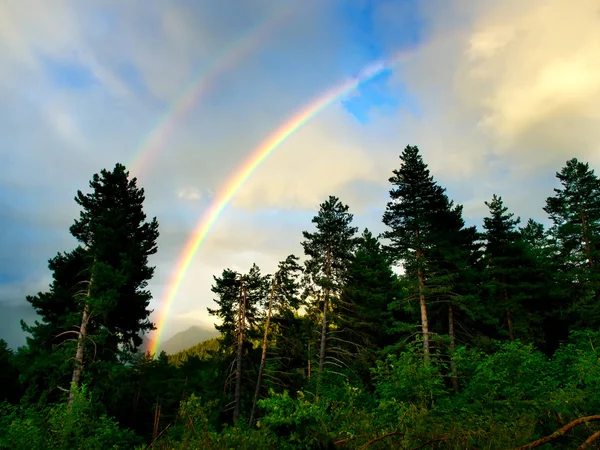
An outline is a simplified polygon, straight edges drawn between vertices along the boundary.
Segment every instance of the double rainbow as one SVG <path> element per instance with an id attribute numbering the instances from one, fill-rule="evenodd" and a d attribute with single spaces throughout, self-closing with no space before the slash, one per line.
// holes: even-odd
<path id="1" fill-rule="evenodd" d="M 144 173 L 158 152 L 162 149 L 180 121 L 197 105 L 202 96 L 223 73 L 230 69 L 257 48 L 271 35 L 272 31 L 283 23 L 285 18 L 293 11 L 291 3 L 282 2 L 280 6 L 272 11 L 265 20 L 260 22 L 254 26 L 246 33 L 234 42 L 204 70 L 198 72 L 192 80 L 179 94 L 176 99 L 154 127 L 151 132 L 144 140 L 134 155 L 131 165 L 131 173 L 136 176 Z"/>
<path id="2" fill-rule="evenodd" d="M 223 211 L 251 176 L 263 162 L 288 139 L 310 120 L 332 103 L 346 95 L 385 71 L 395 67 L 409 56 L 410 52 L 402 52 L 387 60 L 378 62 L 367 67 L 356 77 L 346 81 L 330 89 L 299 110 L 257 147 L 224 185 L 198 223 L 180 255 L 168 287 L 157 321 L 157 328 L 147 350 L 152 354 L 157 354 L 168 317 L 172 306 L 185 276 L 198 250 Z"/>

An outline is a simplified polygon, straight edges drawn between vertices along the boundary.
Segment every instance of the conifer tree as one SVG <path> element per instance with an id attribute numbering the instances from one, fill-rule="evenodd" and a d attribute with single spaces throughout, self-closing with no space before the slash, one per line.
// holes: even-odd
<path id="1" fill-rule="evenodd" d="M 326 358 L 328 334 L 328 323 L 331 313 L 335 314 L 338 300 L 345 282 L 348 268 L 356 243 L 355 235 L 358 229 L 351 226 L 353 215 L 348 212 L 349 207 L 341 202 L 337 197 L 331 196 L 321 205 L 318 213 L 312 220 L 316 228 L 316 232 L 303 231 L 304 240 L 302 244 L 305 253 L 308 258 L 305 263 L 305 270 L 307 285 L 305 296 L 311 299 L 313 308 L 322 310 L 318 368 L 319 377 L 322 374 Z"/>
<path id="2" fill-rule="evenodd" d="M 258 371 L 255 392 L 249 422 L 251 427 L 253 425 L 258 398 L 260 394 L 261 384 L 267 356 L 267 351 L 269 344 L 269 332 L 273 315 L 280 319 L 280 323 L 291 313 L 296 312 L 299 306 L 298 287 L 297 277 L 302 268 L 298 264 L 298 258 L 294 255 L 290 255 L 284 260 L 279 263 L 277 272 L 271 278 L 271 284 L 266 316 L 262 346 L 262 353 Z"/>
<path id="3" fill-rule="evenodd" d="M 434 181 L 416 146 L 407 146 L 400 156 L 401 164 L 400 168 L 393 171 L 394 175 L 388 180 L 394 186 L 390 192 L 390 198 L 383 216 L 383 222 L 390 229 L 381 235 L 390 241 L 385 247 L 396 261 L 401 262 L 405 269 L 406 277 L 416 289 L 419 304 L 424 355 L 425 362 L 429 360 L 430 350 L 430 316 L 428 312 L 429 296 L 432 300 L 441 295 L 447 296 L 452 281 L 458 275 L 450 271 L 446 263 L 450 254 L 456 250 L 454 245 L 459 238 L 457 232 L 462 226 L 462 207 L 453 205 L 445 194 L 445 190 Z"/>
<path id="4" fill-rule="evenodd" d="M 259 267 L 254 263 L 248 273 L 243 275 L 230 269 L 225 269 L 220 278 L 214 277 L 215 283 L 212 287 L 212 291 L 218 296 L 214 299 L 219 308 L 207 308 L 209 314 L 221 318 L 222 324 L 215 324 L 215 328 L 221 333 L 221 340 L 220 351 L 233 358 L 235 369 L 232 373 L 234 386 L 233 419 L 236 423 L 241 415 L 242 397 L 242 381 L 244 377 L 244 368 L 243 361 L 252 348 L 252 340 L 258 337 L 256 326 L 261 317 L 260 306 L 265 300 L 268 291 L 269 277 L 262 275 Z M 227 375 L 226 386 L 230 382 L 231 376 Z"/>
<path id="5" fill-rule="evenodd" d="M 522 313 L 519 300 L 513 297 L 516 292 L 513 288 L 518 279 L 521 267 L 519 237 L 517 226 L 520 222 L 520 218 L 513 218 L 514 214 L 508 212 L 508 208 L 504 206 L 502 198 L 494 194 L 491 202 L 484 203 L 489 209 L 489 216 L 484 218 L 485 258 L 486 264 L 488 299 L 488 308 L 495 311 L 496 316 L 504 317 L 504 321 L 500 320 L 501 328 L 505 328 L 511 341 L 515 340 L 515 332 L 513 322 L 513 315 Z"/>
<path id="6" fill-rule="evenodd" d="M 561 262 L 558 271 L 564 284 L 573 287 L 569 296 L 579 304 L 578 312 L 583 322 L 592 323 L 600 318 L 600 180 L 588 164 L 572 158 L 556 175 L 562 187 L 554 189 L 555 195 L 547 199 L 544 209 L 553 223 L 550 232 L 555 243 L 556 259 Z"/>
<path id="7" fill-rule="evenodd" d="M 23 325 L 24 330 L 30 332 L 32 337 L 29 341 L 30 350 L 51 352 L 55 345 L 63 344 L 72 334 L 76 334 L 75 365 L 72 371 L 72 386 L 77 386 L 81 378 L 88 341 L 93 335 L 94 360 L 115 362 L 124 351 L 135 351 L 142 342 L 140 335 L 153 328 L 148 318 L 150 312 L 147 308 L 151 297 L 150 292 L 145 289 L 155 270 L 148 265 L 148 257 L 156 252 L 156 241 L 158 237 L 158 224 L 155 217 L 148 223 L 143 208 L 145 197 L 143 188 L 138 188 L 136 178 L 131 179 L 123 164 L 116 164 L 113 171 L 102 170 L 99 174 L 95 174 L 90 184 L 92 192 L 85 195 L 79 190 L 75 200 L 82 208 L 79 219 L 70 228 L 71 233 L 81 244 L 71 252 L 59 254 L 48 263 L 53 273 L 53 282 L 48 293 L 41 293 L 28 299 L 42 319 L 33 326 Z M 69 398 L 73 400 L 73 390 Z"/>

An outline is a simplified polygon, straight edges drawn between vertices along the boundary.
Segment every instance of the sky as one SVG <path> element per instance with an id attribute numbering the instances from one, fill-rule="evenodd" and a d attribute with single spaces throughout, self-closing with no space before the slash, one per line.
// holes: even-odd
<path id="1" fill-rule="evenodd" d="M 34 321 L 35 315 L 24 298 L 47 288 L 51 278 L 46 262 L 58 252 L 72 249 L 76 244 L 67 229 L 79 213 L 73 198 L 79 188 L 86 192 L 92 175 L 121 161 L 146 191 L 145 212 L 159 219 L 159 252 L 150 259 L 157 271 L 150 285 L 155 321 L 176 264 L 193 229 L 222 188 L 258 145 L 308 102 L 359 73 L 365 66 L 401 53 L 400 62 L 327 107 L 296 132 L 257 169 L 213 227 L 186 274 L 167 321 L 164 338 L 193 325 L 212 325 L 205 309 L 212 304 L 211 278 L 227 268 L 246 272 L 254 261 L 268 274 L 290 253 L 301 255 L 302 230 L 311 230 L 311 219 L 328 195 L 337 195 L 355 213 L 355 225 L 382 232 L 381 216 L 388 198 L 389 178 L 405 145 L 418 145 L 436 180 L 448 189 L 448 195 L 463 206 L 467 223 L 480 225 L 487 209 L 483 202 L 497 192 L 515 215 L 545 221 L 542 208 L 556 183 L 554 175 L 572 156 L 600 167 L 600 8 L 595 0 L 478 0 L 298 0 L 98 1 L 54 0 L 50 9 L 33 0 L 8 0 L 0 3 L 0 288 L 0 335 L 13 347 L 25 343 L 18 320 Z"/>

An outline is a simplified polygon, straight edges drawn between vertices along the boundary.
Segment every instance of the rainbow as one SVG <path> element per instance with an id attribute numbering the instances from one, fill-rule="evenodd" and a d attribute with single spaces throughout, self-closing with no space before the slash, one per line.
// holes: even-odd
<path id="1" fill-rule="evenodd" d="M 219 76 L 232 67 L 261 44 L 271 32 L 275 28 L 281 24 L 285 16 L 292 12 L 291 3 L 283 3 L 269 15 L 266 20 L 259 23 L 253 27 L 243 36 L 234 42 L 217 58 L 211 63 L 207 69 L 199 72 L 193 79 L 180 93 L 146 138 L 141 143 L 132 160 L 130 174 L 138 176 L 144 173 L 149 163 L 160 149 L 164 147 L 167 140 L 172 134 L 181 118 L 185 117 L 208 89 L 214 81 L 218 80 Z"/>
<path id="2" fill-rule="evenodd" d="M 260 144 L 244 162 L 222 188 L 199 221 L 190 238 L 183 249 L 168 287 L 157 322 L 157 328 L 155 334 L 149 344 L 148 351 L 152 354 L 157 354 L 167 318 L 185 275 L 196 253 L 223 211 L 259 166 L 291 136 L 316 115 L 331 104 L 383 72 L 392 68 L 409 56 L 409 52 L 403 52 L 387 60 L 374 63 L 367 67 L 356 77 L 348 80 L 330 89 L 299 110 Z"/>

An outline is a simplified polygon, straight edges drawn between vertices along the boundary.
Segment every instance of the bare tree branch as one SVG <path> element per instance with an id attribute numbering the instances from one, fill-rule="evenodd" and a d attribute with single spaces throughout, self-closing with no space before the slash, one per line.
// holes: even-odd
<path id="1" fill-rule="evenodd" d="M 579 425 L 585 423 L 595 421 L 600 421 L 600 415 L 594 415 L 592 416 L 582 417 L 573 421 L 556 431 L 552 434 L 546 437 L 537 440 L 528 444 L 515 448 L 515 450 L 522 450 L 531 449 L 545 444 L 551 441 L 564 436 L 567 432 Z M 579 447 L 582 448 L 587 448 L 585 447 Z M 598 438 L 596 437 L 594 440 Z"/>

